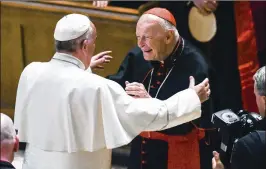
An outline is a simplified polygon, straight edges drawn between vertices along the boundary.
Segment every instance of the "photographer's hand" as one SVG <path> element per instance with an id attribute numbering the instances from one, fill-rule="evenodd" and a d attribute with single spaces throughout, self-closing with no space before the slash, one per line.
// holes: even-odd
<path id="1" fill-rule="evenodd" d="M 213 154 L 214 157 L 212 159 L 212 169 L 224 169 L 224 166 L 220 159 L 220 157 L 218 152 L 214 151 Z"/>

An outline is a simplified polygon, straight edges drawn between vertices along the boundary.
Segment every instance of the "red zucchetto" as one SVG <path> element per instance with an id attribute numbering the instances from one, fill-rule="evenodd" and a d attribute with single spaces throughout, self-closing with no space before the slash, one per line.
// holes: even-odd
<path id="1" fill-rule="evenodd" d="M 174 17 L 171 12 L 164 8 L 160 8 L 156 7 L 157 8 L 153 8 L 145 12 L 144 14 L 149 14 L 154 15 L 161 18 L 166 20 L 175 26 L 176 26 L 176 21 Z"/>

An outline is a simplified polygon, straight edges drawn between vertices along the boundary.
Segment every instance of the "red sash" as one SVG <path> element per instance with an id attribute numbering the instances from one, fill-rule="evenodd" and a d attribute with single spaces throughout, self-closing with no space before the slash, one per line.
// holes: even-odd
<path id="1" fill-rule="evenodd" d="M 164 134 L 157 132 L 143 132 L 139 135 L 141 136 L 148 139 L 155 139 L 162 140 L 168 142 L 168 165 L 167 169 L 200 169 L 200 161 L 199 144 L 199 140 L 203 138 L 205 135 L 205 131 L 202 129 L 194 129 L 193 131 L 188 134 L 183 136 L 169 135 Z"/>

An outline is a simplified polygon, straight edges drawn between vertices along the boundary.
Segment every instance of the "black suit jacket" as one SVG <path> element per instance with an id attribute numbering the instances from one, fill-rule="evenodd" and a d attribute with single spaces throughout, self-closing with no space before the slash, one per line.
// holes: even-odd
<path id="1" fill-rule="evenodd" d="M 247 135 L 242 138 L 236 143 L 232 152 L 232 154 L 231 169 L 266 169 L 266 143 L 265 145 L 266 132 L 264 131 L 256 131 Z"/>
<path id="2" fill-rule="evenodd" d="M 0 169 L 15 169 L 15 168 L 11 163 L 3 161 L 0 161 Z"/>

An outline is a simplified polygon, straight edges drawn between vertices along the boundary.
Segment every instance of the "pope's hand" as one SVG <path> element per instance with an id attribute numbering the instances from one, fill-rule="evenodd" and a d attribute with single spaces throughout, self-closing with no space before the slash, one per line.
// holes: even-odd
<path id="1" fill-rule="evenodd" d="M 110 1 L 93 1 L 93 6 L 100 7 L 107 7 L 109 2 Z"/>
<path id="2" fill-rule="evenodd" d="M 113 52 L 111 51 L 103 51 L 105 52 L 101 52 L 93 56 L 91 59 L 90 67 L 93 69 L 104 69 L 104 68 L 103 64 L 108 63 L 110 62 L 113 57 L 107 54 L 109 54 Z"/>
<path id="3" fill-rule="evenodd" d="M 151 98 L 151 97 L 146 90 L 143 84 L 135 82 L 129 83 L 127 80 L 125 83 L 126 85 L 125 90 L 127 94 L 132 96 L 136 98 Z"/>
<path id="4" fill-rule="evenodd" d="M 212 169 L 224 169 L 224 165 L 222 163 L 220 159 L 219 154 L 218 152 L 214 151 L 213 154 L 214 157 L 212 159 Z"/>
<path id="5" fill-rule="evenodd" d="M 200 13 L 204 14 L 202 15 L 207 15 L 215 11 L 218 5 L 218 2 L 215 0 L 193 0 L 194 4 L 198 9 Z"/>
<path id="6" fill-rule="evenodd" d="M 194 89 L 197 94 L 201 102 L 202 103 L 209 99 L 210 94 L 211 90 L 210 92 L 210 87 L 208 78 L 207 78 L 199 84 L 195 86 L 195 81 L 194 77 L 190 76 L 189 79 L 190 77 L 190 81 L 189 88 Z"/>

